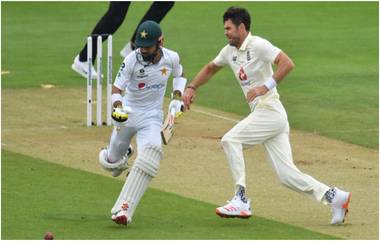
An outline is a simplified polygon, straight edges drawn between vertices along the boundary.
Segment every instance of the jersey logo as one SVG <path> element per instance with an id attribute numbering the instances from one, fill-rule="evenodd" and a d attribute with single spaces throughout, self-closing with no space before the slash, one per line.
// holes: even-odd
<path id="1" fill-rule="evenodd" d="M 148 77 L 147 73 L 146 75 L 145 72 L 144 68 L 141 68 L 136 75 L 136 78 L 143 78 Z"/>
<path id="2" fill-rule="evenodd" d="M 248 78 L 245 72 L 244 71 L 244 70 L 241 66 L 239 73 L 239 79 L 242 81 L 244 81 L 248 79 Z"/>
<path id="3" fill-rule="evenodd" d="M 251 59 L 250 51 L 247 51 L 247 61 L 250 61 Z"/>
<path id="4" fill-rule="evenodd" d="M 168 68 L 167 70 L 164 66 L 162 69 L 160 69 L 162 75 L 167 75 Z"/>
<path id="5" fill-rule="evenodd" d="M 236 62 L 237 58 L 237 56 L 233 56 L 232 61 L 235 62 Z"/>

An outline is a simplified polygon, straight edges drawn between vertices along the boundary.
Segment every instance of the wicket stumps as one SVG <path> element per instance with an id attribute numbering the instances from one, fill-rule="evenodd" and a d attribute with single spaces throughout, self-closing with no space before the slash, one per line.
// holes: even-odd
<path id="1" fill-rule="evenodd" d="M 97 40 L 97 78 L 96 85 L 97 93 L 96 98 L 96 126 L 108 125 L 109 127 L 111 124 L 111 116 L 112 108 L 111 104 L 112 78 L 112 35 L 92 35 L 87 38 L 87 61 L 88 65 L 87 82 L 87 120 L 86 124 L 89 127 L 95 124 L 92 120 L 93 113 L 92 112 L 93 98 L 92 89 L 93 91 L 92 74 L 92 63 L 93 59 L 92 52 L 92 40 L 95 36 Z M 106 117 L 106 122 L 102 122 L 102 85 L 103 79 L 102 72 L 102 37 L 108 36 L 107 49 L 107 73 L 106 78 L 107 82 L 106 97 L 106 106 L 107 110 Z"/>

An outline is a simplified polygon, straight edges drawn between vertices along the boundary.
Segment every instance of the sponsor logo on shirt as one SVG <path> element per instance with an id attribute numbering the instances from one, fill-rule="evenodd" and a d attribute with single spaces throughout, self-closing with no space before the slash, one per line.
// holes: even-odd
<path id="1" fill-rule="evenodd" d="M 145 89 L 146 85 L 145 83 L 141 82 L 142 83 L 138 83 L 138 88 L 141 89 Z"/>
<path id="2" fill-rule="evenodd" d="M 163 88 L 166 86 L 164 84 L 160 84 L 146 85 L 147 84 L 143 82 L 139 82 L 137 86 L 139 90 L 141 90 L 148 89 L 146 90 L 153 89 L 157 89 L 155 90 Z"/>
<path id="3" fill-rule="evenodd" d="M 149 76 L 144 74 L 142 75 L 137 75 L 136 78 L 144 78 Z"/>

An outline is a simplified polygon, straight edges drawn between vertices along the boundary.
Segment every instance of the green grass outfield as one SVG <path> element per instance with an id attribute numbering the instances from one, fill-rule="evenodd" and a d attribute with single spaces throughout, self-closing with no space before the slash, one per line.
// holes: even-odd
<path id="1" fill-rule="evenodd" d="M 351 143 L 373 148 L 378 148 L 378 2 L 312 2 L 308 3 L 298 2 L 221 2 L 207 2 L 177 3 L 161 24 L 165 34 L 165 45 L 179 52 L 187 75 L 191 80 L 203 65 L 215 57 L 219 51 L 226 43 L 223 31 L 221 16 L 226 8 L 231 5 L 247 7 L 253 16 L 252 33 L 265 37 L 288 53 L 296 63 L 296 68 L 280 86 L 279 91 L 289 115 L 291 127 L 324 135 Z M 86 37 L 107 8 L 108 3 L 104 2 L 91 3 L 49 2 L 28 3 L 22 2 L 2 2 L 2 70 L 9 70 L 10 74 L 2 75 L 2 88 L 39 87 L 41 83 L 65 86 L 81 86 L 85 91 L 85 80 L 77 76 L 71 69 L 72 60 L 82 47 Z M 248 107 L 244 101 L 240 88 L 229 69 L 225 68 L 207 85 L 199 90 L 197 103 L 210 107 L 239 114 L 248 114 Z M 129 38 L 139 20 L 151 3 L 132 3 L 125 22 L 114 36 L 114 73 L 121 60 L 118 53 Z"/>
<path id="2" fill-rule="evenodd" d="M 255 216 L 249 220 L 227 219 L 221 219 L 214 214 L 215 205 L 186 198 L 173 194 L 151 189 L 146 193 L 139 206 L 134 217 L 134 222 L 126 229 L 122 226 L 115 225 L 110 219 L 110 209 L 123 184 L 121 181 L 98 175 L 61 166 L 27 156 L 6 151 L 2 151 L 2 204 L 1 239 L 42 239 L 46 230 L 55 233 L 55 239 L 338 239 L 335 237 L 318 233 L 301 228 Z"/>

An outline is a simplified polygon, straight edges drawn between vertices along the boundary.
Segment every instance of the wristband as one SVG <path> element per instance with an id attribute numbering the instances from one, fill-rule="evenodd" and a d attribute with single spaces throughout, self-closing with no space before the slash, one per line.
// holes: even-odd
<path id="1" fill-rule="evenodd" d="M 187 79 L 183 77 L 177 77 L 173 78 L 173 91 L 177 90 L 181 92 L 182 93 L 183 93 L 187 82 Z"/>
<path id="2" fill-rule="evenodd" d="M 120 93 L 115 93 L 111 95 L 111 99 L 112 105 L 113 106 L 115 102 L 119 101 L 122 102 L 122 97 Z"/>
<path id="3" fill-rule="evenodd" d="M 190 85 L 188 85 L 187 88 L 190 88 L 194 90 L 195 92 L 196 90 L 196 88 L 194 86 Z"/>
<path id="4" fill-rule="evenodd" d="M 272 78 L 271 78 L 265 82 L 264 85 L 264 87 L 265 85 L 267 89 L 270 90 L 277 86 L 277 84 L 276 80 L 275 80 Z"/>

